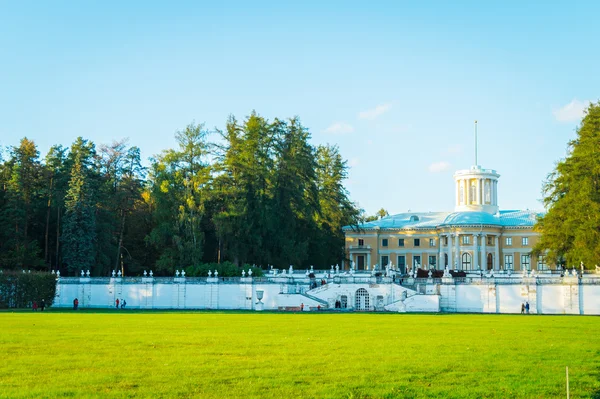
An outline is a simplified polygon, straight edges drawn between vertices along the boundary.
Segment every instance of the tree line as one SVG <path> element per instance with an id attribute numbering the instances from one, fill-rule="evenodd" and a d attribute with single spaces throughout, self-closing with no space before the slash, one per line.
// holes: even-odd
<path id="1" fill-rule="evenodd" d="M 176 146 L 150 158 L 149 166 L 143 166 L 139 148 L 123 140 L 98 145 L 79 136 L 69 147 L 54 145 L 42 159 L 35 143 L 26 138 L 4 151 L 0 160 L 0 269 L 60 270 L 63 275 L 74 275 L 89 269 L 94 276 L 108 276 L 112 270 L 123 270 L 128 275 L 139 275 L 143 269 L 152 269 L 156 275 L 171 275 L 177 269 L 193 267 L 206 263 L 231 262 L 236 265 L 246 264 L 326 268 L 344 259 L 344 236 L 341 226 L 358 224 L 362 213 L 350 199 L 344 183 L 349 168 L 335 145 L 311 145 L 309 132 L 297 118 L 270 121 L 254 113 L 242 121 L 229 117 L 224 130 L 207 131 L 202 124 L 191 124 L 175 134 Z"/>

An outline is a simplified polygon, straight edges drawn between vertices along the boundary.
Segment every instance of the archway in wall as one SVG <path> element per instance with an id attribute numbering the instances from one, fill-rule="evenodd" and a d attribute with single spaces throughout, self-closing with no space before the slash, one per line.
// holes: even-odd
<path id="1" fill-rule="evenodd" d="M 491 253 L 490 252 L 487 256 L 487 270 L 492 270 L 493 268 L 493 257 Z"/>
<path id="2" fill-rule="evenodd" d="M 367 290 L 363 288 L 361 288 L 356 291 L 355 300 L 355 309 L 361 311 L 367 310 L 371 307 L 370 306 L 369 294 Z"/>

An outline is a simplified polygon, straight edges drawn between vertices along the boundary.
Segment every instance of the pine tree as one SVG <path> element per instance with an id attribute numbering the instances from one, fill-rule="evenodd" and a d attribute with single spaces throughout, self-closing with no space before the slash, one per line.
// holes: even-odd
<path id="1" fill-rule="evenodd" d="M 544 184 L 543 191 L 547 213 L 539 219 L 535 227 L 541 234 L 540 240 L 534 249 L 534 254 L 547 254 L 549 261 L 571 267 L 583 262 L 586 268 L 592 268 L 599 263 L 600 253 L 600 102 L 590 105 L 578 129 L 576 138 L 568 143 L 568 156 L 559 162 Z"/>
<path id="2" fill-rule="evenodd" d="M 71 172 L 71 176 L 65 200 L 65 210 L 62 239 L 62 257 L 69 273 L 76 274 L 82 270 L 93 270 L 95 262 L 96 220 L 95 210 L 91 192 L 85 170 L 79 154 L 75 157 Z"/>

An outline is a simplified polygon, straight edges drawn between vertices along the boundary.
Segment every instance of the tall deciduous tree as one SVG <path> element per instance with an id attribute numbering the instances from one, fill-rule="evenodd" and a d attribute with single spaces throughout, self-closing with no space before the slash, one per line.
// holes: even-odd
<path id="1" fill-rule="evenodd" d="M 157 262 L 157 268 L 166 271 L 171 272 L 178 268 L 198 265 L 202 260 L 204 236 L 201 225 L 204 214 L 204 196 L 210 176 L 210 169 L 206 162 L 207 152 L 207 132 L 202 125 L 191 124 L 184 130 L 177 133 L 176 138 L 179 147 L 174 150 L 167 150 L 154 161 L 151 168 L 152 194 L 154 198 L 155 216 L 155 227 L 147 238 L 147 242 L 154 246 L 161 254 Z"/>
<path id="2" fill-rule="evenodd" d="M 548 259 L 559 264 L 565 262 L 569 267 L 583 262 L 586 268 L 593 268 L 600 258 L 600 102 L 588 107 L 586 114 L 577 130 L 577 137 L 568 143 L 568 156 L 559 162 L 549 176 L 543 187 L 544 201 L 547 211 L 538 221 L 535 228 L 542 233 L 540 240 L 534 249 L 534 254 L 547 253 Z"/>

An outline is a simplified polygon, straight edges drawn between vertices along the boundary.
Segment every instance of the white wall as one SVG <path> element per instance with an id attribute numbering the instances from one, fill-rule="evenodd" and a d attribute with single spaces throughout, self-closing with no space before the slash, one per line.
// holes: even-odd
<path id="1" fill-rule="evenodd" d="M 432 295 L 422 295 L 399 285 L 390 283 L 330 283 L 304 293 L 281 293 L 283 284 L 272 282 L 253 283 L 252 279 L 246 279 L 237 283 L 222 283 L 214 279 L 210 281 L 184 278 L 131 280 L 116 278 L 111 279 L 65 278 L 58 280 L 54 307 L 72 307 L 73 299 L 78 298 L 80 308 L 114 308 L 116 298 L 127 300 L 127 308 L 138 309 L 221 309 L 254 310 L 258 301 L 256 291 L 262 289 L 264 310 L 276 310 L 283 307 L 298 307 L 303 303 L 305 311 L 326 304 L 333 310 L 335 302 L 345 295 L 348 301 L 348 310 L 355 307 L 356 292 L 361 288 L 367 290 L 370 303 L 369 311 L 375 309 L 378 297 L 382 298 L 385 309 L 392 311 L 433 311 L 491 313 L 520 313 L 521 303 L 530 302 L 530 313 L 559 314 L 600 314 L 600 284 L 578 284 L 577 279 L 551 284 L 535 284 L 535 280 L 525 280 L 520 284 L 497 284 L 493 281 L 455 284 L 451 281 L 429 287 Z"/>

